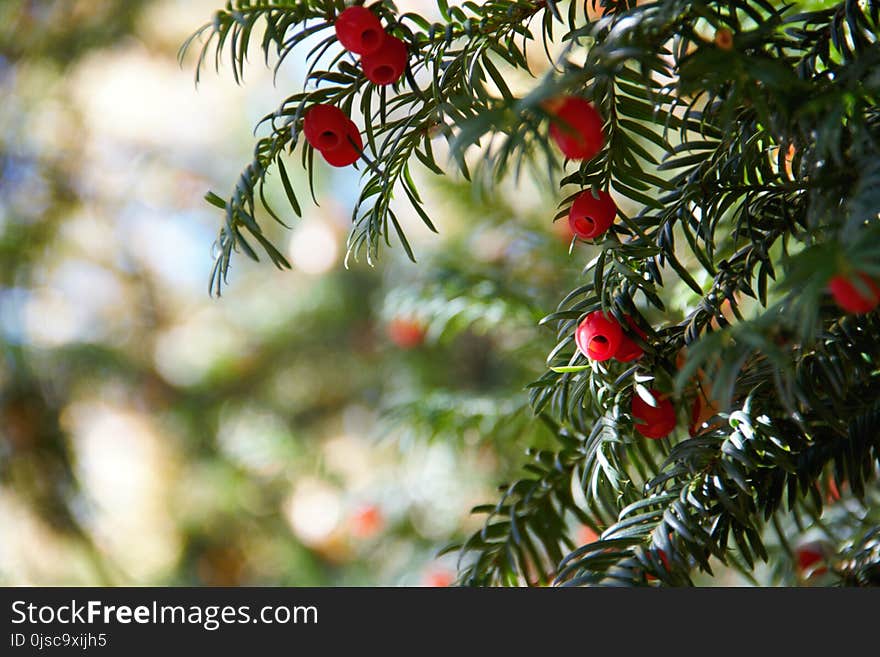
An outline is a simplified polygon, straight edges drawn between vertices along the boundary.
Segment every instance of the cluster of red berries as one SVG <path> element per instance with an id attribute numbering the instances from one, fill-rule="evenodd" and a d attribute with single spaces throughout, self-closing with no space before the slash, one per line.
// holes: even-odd
<path id="1" fill-rule="evenodd" d="M 604 142 L 603 121 L 597 110 L 586 99 L 575 96 L 564 96 L 544 103 L 543 107 L 551 115 L 550 136 L 557 146 L 567 158 L 579 160 L 589 160 L 596 156 L 600 151 Z M 572 233 L 581 239 L 596 239 L 609 229 L 617 214 L 617 207 L 610 195 L 602 190 L 595 194 L 590 190 L 585 190 L 575 200 L 570 210 L 568 221 Z"/>
<path id="2" fill-rule="evenodd" d="M 848 312 L 856 314 L 863 314 L 874 310 L 880 303 L 880 285 L 865 273 L 857 273 L 851 276 L 837 275 L 831 278 L 828 288 L 838 306 Z"/>
<path id="3" fill-rule="evenodd" d="M 366 78 L 377 85 L 387 85 L 395 82 L 402 76 L 408 62 L 408 51 L 404 42 L 386 33 L 375 14 L 363 6 L 351 6 L 340 13 L 334 24 L 337 38 L 342 46 L 353 53 L 361 56 L 360 63 Z M 358 127 L 337 107 L 327 104 L 318 104 L 311 107 L 304 116 L 303 132 L 308 143 L 321 153 L 325 160 L 333 166 L 340 167 L 351 165 L 361 156 L 363 145 Z"/>
<path id="4" fill-rule="evenodd" d="M 387 85 L 396 82 L 404 73 L 408 59 L 408 52 L 405 42 L 385 32 L 377 16 L 365 7 L 358 5 L 349 7 L 339 14 L 335 22 L 335 30 L 338 41 L 348 51 L 361 56 L 360 64 L 366 78 L 377 85 Z"/>
<path id="5" fill-rule="evenodd" d="M 644 352 L 637 342 L 626 334 L 621 324 L 601 311 L 595 311 L 588 314 L 580 323 L 575 332 L 575 341 L 578 348 L 585 357 L 597 361 L 605 361 L 613 358 L 621 362 L 627 362 L 640 358 Z M 634 393 L 632 400 L 632 413 L 636 430 L 647 438 L 658 439 L 667 436 L 675 427 L 677 423 L 675 407 L 666 395 L 656 390 L 650 390 L 655 404 L 649 403 Z M 631 317 L 626 316 L 626 322 L 630 330 L 644 339 L 648 336 L 635 324 Z"/>

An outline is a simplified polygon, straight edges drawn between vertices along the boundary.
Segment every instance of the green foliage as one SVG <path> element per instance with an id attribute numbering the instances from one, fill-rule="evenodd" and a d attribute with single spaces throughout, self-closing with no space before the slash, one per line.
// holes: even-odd
<path id="1" fill-rule="evenodd" d="M 66 66 L 91 50 L 104 45 L 111 44 L 128 35 L 133 31 L 142 10 L 149 0 L 128 0 L 127 11 L 121 12 L 110 4 L 93 7 L 86 11 L 79 7 L 71 7 L 69 0 L 44 0 L 38 4 L 28 0 L 5 0 L 0 7 L 0 57 L 14 61 L 22 57 L 48 59 L 61 66 Z"/>
<path id="2" fill-rule="evenodd" d="M 713 573 L 713 562 L 727 564 L 751 578 L 758 560 L 768 560 L 768 526 L 788 546 L 786 518 L 820 517 L 819 485 L 846 484 L 867 509 L 880 462 L 876 315 L 845 317 L 824 295 L 833 273 L 855 271 L 880 276 L 880 41 L 880 3 L 847 1 L 814 9 L 764 0 L 621 2 L 537 2 L 438 3 L 441 22 L 398 12 L 390 1 L 370 6 L 411 52 L 407 74 L 395 88 L 376 88 L 333 45 L 332 22 L 341 2 L 250 2 L 232 1 L 202 30 L 207 36 L 200 60 L 229 51 L 236 80 L 242 76 L 248 43 L 260 24 L 263 53 L 281 61 L 313 35 L 306 90 L 289 97 L 265 122 L 270 129 L 228 201 L 209 196 L 226 214 L 213 286 L 218 293 L 235 249 L 257 258 L 243 231 L 258 240 L 277 266 L 285 262 L 262 235 L 254 206 L 271 169 L 276 168 L 296 215 L 300 209 L 283 162 L 298 147 L 302 113 L 313 103 L 332 103 L 361 117 L 366 142 L 360 197 L 353 211 L 349 253 L 373 261 L 395 234 L 408 255 L 415 258 L 394 212 L 393 194 L 400 190 L 429 228 L 435 229 L 409 171 L 414 161 L 443 174 L 432 140 L 445 138 L 455 173 L 484 187 L 526 170 L 564 191 L 556 219 L 566 217 L 573 197 L 584 188 L 612 190 L 620 202 L 620 217 L 584 270 L 583 279 L 542 322 L 556 331 L 557 343 L 547 358 L 548 370 L 530 388 L 532 406 L 562 443 L 557 451 L 538 450 L 525 477 L 505 488 L 501 502 L 476 509 L 491 516 L 483 530 L 464 543 L 461 582 L 473 584 L 559 583 L 647 583 L 648 574 L 667 584 L 692 584 L 694 570 Z M 549 139 L 543 101 L 565 93 L 588 97 L 605 119 L 605 146 L 598 156 L 586 162 L 562 162 Z M 574 348 L 574 329 L 585 314 L 597 309 L 632 318 L 646 333 L 644 358 L 635 363 L 591 363 Z M 719 412 L 683 436 L 648 442 L 634 432 L 629 400 L 651 387 L 674 393 L 683 418 L 698 394 L 708 394 Z M 834 557 L 837 582 L 876 582 L 876 519 L 868 513 L 836 534 Z M 506 83 L 516 71 L 532 74 L 537 57 L 551 64 L 522 98 Z M 603 530 L 598 541 L 578 548 L 570 537 L 572 521 Z M 300 162 L 310 178 L 314 175 L 314 151 L 304 143 Z M 482 159 L 473 172 L 466 157 L 478 148 Z"/>

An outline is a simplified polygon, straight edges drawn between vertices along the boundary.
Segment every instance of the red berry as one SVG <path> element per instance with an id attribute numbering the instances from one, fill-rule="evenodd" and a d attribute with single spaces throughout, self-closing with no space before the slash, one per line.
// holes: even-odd
<path id="1" fill-rule="evenodd" d="M 427 587 L 447 587 L 451 586 L 454 580 L 454 576 L 449 571 L 434 571 L 426 576 L 424 580 L 424 585 Z"/>
<path id="2" fill-rule="evenodd" d="M 592 543 L 598 540 L 599 536 L 592 528 L 587 525 L 582 525 L 578 531 L 576 538 L 577 543 L 582 546 Z"/>
<path id="3" fill-rule="evenodd" d="M 615 355 L 615 359 L 621 362 L 628 362 L 640 358 L 644 353 L 641 347 L 633 340 L 624 334 L 620 347 Z"/>
<path id="4" fill-rule="evenodd" d="M 839 487 L 834 479 L 829 479 L 827 489 L 827 494 L 826 499 L 829 503 L 838 502 L 841 498 L 841 493 Z"/>
<path id="5" fill-rule="evenodd" d="M 815 575 L 819 575 L 827 572 L 827 568 L 823 566 L 816 566 L 825 561 L 825 556 L 823 551 L 818 543 L 807 543 L 797 548 L 795 553 L 799 574 L 809 577 Z"/>
<path id="6" fill-rule="evenodd" d="M 635 340 L 624 334 L 621 344 L 613 357 L 620 362 L 628 362 L 639 358 L 644 354 L 643 350 Z M 637 326 L 630 316 L 626 316 L 627 323 L 631 330 L 638 334 L 643 340 L 647 338 L 647 334 Z"/>
<path id="7" fill-rule="evenodd" d="M 658 552 L 661 560 L 666 570 L 669 570 L 671 566 L 670 562 L 665 551 L 661 549 Z"/>
<path id="8" fill-rule="evenodd" d="M 875 281 L 863 273 L 856 273 L 862 285 L 857 287 L 854 281 L 854 276 L 835 275 L 830 281 L 828 287 L 836 303 L 844 310 L 851 313 L 860 314 L 869 312 L 880 304 L 880 288 Z"/>
<path id="9" fill-rule="evenodd" d="M 709 398 L 703 389 L 698 391 L 691 410 L 691 422 L 689 428 L 689 434 L 693 436 L 697 435 L 708 420 L 717 415 L 720 409 L 717 400 Z"/>
<path id="10" fill-rule="evenodd" d="M 380 510 L 374 505 L 367 505 L 357 510 L 352 516 L 350 520 L 350 530 L 353 535 L 359 538 L 368 538 L 377 534 L 382 528 L 384 524 L 384 519 Z"/>
<path id="11" fill-rule="evenodd" d="M 417 321 L 411 319 L 399 318 L 395 318 L 388 324 L 388 335 L 392 342 L 403 349 L 411 349 L 420 346 L 424 341 L 426 331 L 424 325 Z"/>
<path id="12" fill-rule="evenodd" d="M 665 551 L 661 549 L 658 549 L 657 553 L 666 571 L 669 571 L 671 566 L 669 559 Z M 655 581 L 657 578 L 653 574 L 647 573 L 645 578 L 649 581 Z"/>
<path id="13" fill-rule="evenodd" d="M 617 213 L 617 207 L 610 195 L 603 191 L 598 191 L 598 198 L 594 196 L 591 190 L 586 190 L 577 196 L 571 207 L 569 214 L 569 224 L 573 232 L 580 238 L 585 240 L 598 237 L 607 231 L 613 222 Z"/>
<path id="14" fill-rule="evenodd" d="M 592 159 L 601 149 L 604 141 L 602 129 L 603 122 L 601 117 L 594 107 L 585 99 L 574 96 L 568 96 L 548 104 L 548 110 L 552 115 L 550 130 L 550 135 L 565 156 L 571 159 Z"/>
<path id="15" fill-rule="evenodd" d="M 632 395 L 632 414 L 636 430 L 645 437 L 652 439 L 660 439 L 672 432 L 676 425 L 676 415 L 674 406 L 666 396 L 656 390 L 649 391 L 656 402 L 656 406 L 651 406 L 637 394 Z"/>
<path id="16" fill-rule="evenodd" d="M 361 65 L 366 78 L 377 85 L 386 85 L 396 82 L 404 73 L 408 60 L 408 52 L 405 42 L 388 34 L 380 47 L 377 51 L 362 56 Z"/>
<path id="17" fill-rule="evenodd" d="M 732 32 L 727 28 L 720 28 L 715 32 L 714 43 L 719 48 L 728 51 L 732 49 L 734 44 L 734 37 Z"/>
<path id="18" fill-rule="evenodd" d="M 344 48 L 358 55 L 364 55 L 372 53 L 380 48 L 386 35 L 377 16 L 368 9 L 362 6 L 351 6 L 340 13 L 335 22 L 335 28 L 337 39 Z"/>
<path id="19" fill-rule="evenodd" d="M 334 166 L 340 167 L 352 164 L 359 158 L 363 146 L 359 131 L 354 123 L 338 108 L 332 105 L 324 104 L 317 104 L 307 110 L 303 123 L 303 133 L 308 143 L 321 153 L 327 162 Z"/>
<path id="20" fill-rule="evenodd" d="M 303 124 L 303 133 L 309 144 L 319 151 L 337 148 L 343 144 L 348 126 L 349 120 L 343 111 L 333 105 L 325 104 L 317 104 L 310 107 L 305 114 Z"/>
<path id="21" fill-rule="evenodd" d="M 348 120 L 348 124 L 343 143 L 338 147 L 334 149 L 329 149 L 321 151 L 326 161 L 333 166 L 340 167 L 351 165 L 360 158 L 363 147 L 362 140 L 358 128 L 352 121 Z"/>
<path id="22" fill-rule="evenodd" d="M 596 361 L 604 361 L 613 357 L 617 351 L 624 337 L 620 324 L 599 311 L 594 311 L 586 316 L 578 326 L 575 332 L 575 341 L 578 348 L 586 357 Z"/>

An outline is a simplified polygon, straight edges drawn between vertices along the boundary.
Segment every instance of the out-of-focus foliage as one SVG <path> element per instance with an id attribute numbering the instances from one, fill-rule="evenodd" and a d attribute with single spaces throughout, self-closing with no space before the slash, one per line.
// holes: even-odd
<path id="1" fill-rule="evenodd" d="M 127 0 L 126 7 L 121 11 L 114 0 L 5 0 L 0 6 L 0 56 L 10 61 L 35 56 L 41 59 L 50 60 L 62 66 L 74 61 L 89 50 L 99 46 L 110 45 L 131 34 L 142 9 L 151 0 Z"/>
<path id="2" fill-rule="evenodd" d="M 307 210 L 291 232 L 266 228 L 295 270 L 276 274 L 237 263 L 231 275 L 237 294 L 210 300 L 203 285 L 211 266 L 210 240 L 217 218 L 202 202 L 203 190 L 227 181 L 248 149 L 248 125 L 272 93 L 271 77 L 254 73 L 247 89 L 207 80 L 194 90 L 190 65 L 178 67 L 175 51 L 195 20 L 211 8 L 212 2 L 145 1 L 141 2 L 16 2 L 0 4 L 0 95 L 0 536 L 0 581 L 12 584 L 433 584 L 454 578 L 454 557 L 437 558 L 438 548 L 477 529 L 467 512 L 501 478 L 515 473 L 525 444 L 551 444 L 553 435 L 532 417 L 522 390 L 536 376 L 549 341 L 536 340 L 532 329 L 560 288 L 575 279 L 566 236 L 545 221 L 546 197 L 520 204 L 512 187 L 505 202 L 473 200 L 466 184 L 455 182 L 421 189 L 436 204 L 443 240 L 427 242 L 414 233 L 425 267 L 389 258 L 381 271 L 362 266 L 343 269 L 346 215 L 353 179 L 325 169 L 317 186 L 323 206 Z M 302 73 L 293 61 L 278 83 L 293 86 Z M 409 232 L 422 223 L 416 215 L 401 211 L 400 220 Z M 277 179 L 265 191 L 270 200 L 285 197 Z M 484 217 L 478 232 L 469 225 L 474 212 Z"/>

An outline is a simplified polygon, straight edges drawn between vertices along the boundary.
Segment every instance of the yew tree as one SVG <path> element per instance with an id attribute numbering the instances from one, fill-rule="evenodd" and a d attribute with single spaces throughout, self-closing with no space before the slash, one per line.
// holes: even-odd
<path id="1" fill-rule="evenodd" d="M 383 249 L 398 248 L 417 261 L 400 216 L 412 212 L 433 231 L 436 223 L 418 182 L 430 174 L 466 180 L 486 198 L 518 180 L 536 181 L 559 199 L 545 220 L 569 223 L 571 259 L 584 265 L 577 287 L 562 290 L 535 332 L 555 333 L 545 373 L 526 390 L 533 412 L 555 435 L 555 448 L 531 450 L 522 478 L 500 488 L 500 498 L 474 510 L 487 515 L 483 529 L 459 546 L 461 584 L 689 584 L 726 566 L 757 583 L 760 572 L 795 568 L 803 582 L 863 585 L 880 583 L 880 512 L 876 484 L 880 460 L 880 168 L 880 1 L 823 2 L 633 0 L 440 2 L 429 16 L 402 12 L 390 1 L 350 5 L 339 0 L 231 0 L 183 47 L 200 49 L 198 67 L 229 61 L 236 82 L 244 78 L 248 52 L 258 47 L 271 67 L 293 59 L 308 63 L 304 83 L 261 121 L 253 159 L 227 194 L 206 194 L 221 220 L 210 290 L 219 295 L 237 258 L 268 259 L 280 268 L 291 266 L 266 234 L 267 221 L 288 224 L 303 212 L 298 180 L 314 182 L 331 165 L 360 171 L 359 195 L 352 208 L 348 256 L 379 266 Z M 266 186 L 282 187 L 289 207 L 271 207 Z"/>

